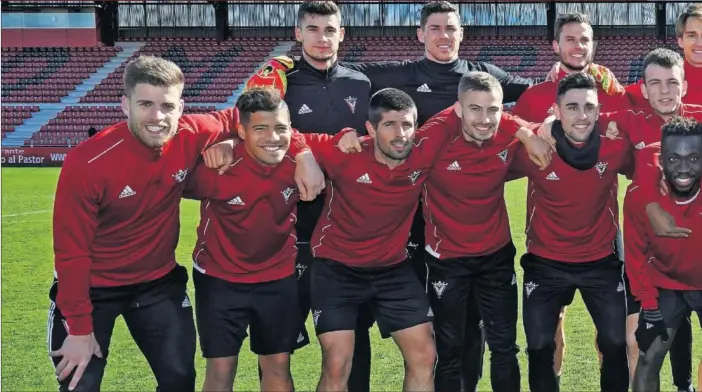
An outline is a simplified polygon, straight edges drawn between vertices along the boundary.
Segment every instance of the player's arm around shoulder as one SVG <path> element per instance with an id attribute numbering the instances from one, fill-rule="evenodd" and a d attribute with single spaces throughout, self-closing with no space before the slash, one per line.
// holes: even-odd
<path id="1" fill-rule="evenodd" d="M 344 62 L 339 64 L 345 68 L 363 73 L 369 80 L 372 87 L 372 91 L 376 91 L 383 88 L 392 87 L 396 88 L 407 83 L 408 75 L 412 73 L 413 62 L 409 60 L 403 61 L 386 61 L 362 63 L 348 63 Z"/>
<path id="2" fill-rule="evenodd" d="M 540 133 L 544 133 L 544 129 L 549 129 L 553 123 L 554 117 L 549 117 L 544 124 L 534 123 L 527 123 L 523 120 L 519 118 L 503 112 L 500 124 L 500 129 L 512 133 L 513 129 L 518 128 L 514 133 L 514 137 L 522 143 L 527 154 L 531 161 L 541 170 L 545 170 L 550 164 L 552 159 L 552 155 L 555 150 L 555 145 L 548 142 Z"/>
<path id="3" fill-rule="evenodd" d="M 314 133 L 307 133 L 303 134 L 311 150 L 326 173 L 331 180 L 348 159 L 344 154 L 353 154 L 363 151 L 363 142 L 369 138 L 361 135 L 353 128 L 345 128 L 336 134 Z"/>
<path id="4" fill-rule="evenodd" d="M 216 199 L 216 191 L 220 185 L 220 181 L 229 181 L 233 180 L 228 176 L 228 172 L 232 169 L 228 166 L 221 174 L 215 169 L 208 168 L 203 162 L 199 162 L 193 172 L 186 178 L 186 185 L 183 194 L 183 198 L 195 200 L 204 200 L 208 199 L 212 200 Z"/>
<path id="5" fill-rule="evenodd" d="M 447 149 L 448 145 L 460 135 L 458 132 L 461 126 L 461 120 L 457 113 L 456 108 L 458 104 L 454 104 L 433 116 L 424 123 L 416 132 L 414 140 L 414 149 L 417 149 L 416 153 L 426 157 L 432 167 L 437 163 L 441 154 Z"/>
<path id="6" fill-rule="evenodd" d="M 524 93 L 532 86 L 536 84 L 534 80 L 511 74 L 498 66 L 491 64 L 482 62 L 478 62 L 474 64 L 478 70 L 486 72 L 495 77 L 500 83 L 502 87 L 504 95 L 504 103 L 517 102 Z"/>
<path id="7" fill-rule="evenodd" d="M 610 139 L 624 138 L 628 140 L 631 133 L 636 131 L 638 127 L 647 125 L 640 122 L 645 122 L 645 114 L 644 109 L 630 108 L 628 109 L 600 113 L 596 126 L 596 130 Z"/>
<path id="8" fill-rule="evenodd" d="M 508 171 L 506 180 L 507 182 L 520 179 L 526 177 L 530 177 L 539 171 L 539 168 L 530 160 L 529 154 L 521 143 L 519 143 L 514 152 L 514 157 L 511 162 Z"/>

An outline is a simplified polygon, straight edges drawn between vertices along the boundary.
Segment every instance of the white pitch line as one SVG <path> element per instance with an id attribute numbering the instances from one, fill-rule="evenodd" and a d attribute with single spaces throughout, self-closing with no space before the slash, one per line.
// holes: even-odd
<path id="1" fill-rule="evenodd" d="M 48 212 L 52 212 L 54 210 L 37 210 L 39 211 L 34 211 L 21 213 L 15 214 L 6 214 L 0 215 L 3 217 L 16 217 L 28 215 L 39 214 Z"/>

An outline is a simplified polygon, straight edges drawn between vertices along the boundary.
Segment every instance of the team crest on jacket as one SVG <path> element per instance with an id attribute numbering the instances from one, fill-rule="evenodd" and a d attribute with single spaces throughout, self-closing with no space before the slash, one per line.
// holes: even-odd
<path id="1" fill-rule="evenodd" d="M 357 100 L 357 98 L 355 97 L 350 96 L 346 98 L 345 97 L 345 101 L 349 107 L 352 113 L 355 113 L 355 108 Z"/>
<path id="2" fill-rule="evenodd" d="M 294 192 L 295 191 L 293 188 L 289 187 L 288 188 L 280 192 L 282 194 L 286 204 L 288 204 L 288 202 L 291 196 Z"/>
<path id="3" fill-rule="evenodd" d="M 595 166 L 595 168 L 600 178 L 602 178 L 606 169 L 607 169 L 608 163 L 606 162 L 598 162 Z"/>
<path id="4" fill-rule="evenodd" d="M 507 149 L 503 151 L 497 154 L 497 155 L 502 161 L 502 162 L 506 164 L 508 155 L 508 151 Z"/>
<path id="5" fill-rule="evenodd" d="M 171 176 L 178 182 L 179 183 L 180 183 L 184 181 L 188 173 L 188 169 L 182 169 L 180 170 Z"/>
<path id="6" fill-rule="evenodd" d="M 409 175 L 408 176 L 413 185 L 415 185 L 416 181 L 418 178 L 421 172 L 421 170 L 415 170 Z"/>

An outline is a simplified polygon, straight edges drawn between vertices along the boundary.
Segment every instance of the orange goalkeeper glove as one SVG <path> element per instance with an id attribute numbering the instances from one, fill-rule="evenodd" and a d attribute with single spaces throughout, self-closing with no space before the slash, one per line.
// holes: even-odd
<path id="1" fill-rule="evenodd" d="M 589 72 L 596 80 L 600 84 L 607 95 L 619 95 L 624 93 L 625 89 L 618 81 L 610 69 L 601 65 L 593 64 L 589 68 Z"/>
<path id="2" fill-rule="evenodd" d="M 279 56 L 272 59 L 267 63 L 252 76 L 249 79 L 246 83 L 244 90 L 245 92 L 253 88 L 262 87 L 272 87 L 279 91 L 281 97 L 284 97 L 287 89 L 287 82 L 286 73 L 294 67 L 294 61 L 290 57 L 284 56 Z"/>

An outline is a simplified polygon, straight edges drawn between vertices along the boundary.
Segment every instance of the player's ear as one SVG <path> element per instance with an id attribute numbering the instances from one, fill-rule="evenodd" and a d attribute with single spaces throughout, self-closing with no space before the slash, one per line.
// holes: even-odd
<path id="1" fill-rule="evenodd" d="M 686 80 L 685 79 L 682 83 L 681 87 L 682 93 L 683 98 L 686 95 L 688 87 L 688 84 Z"/>
<path id="2" fill-rule="evenodd" d="M 180 112 L 179 115 L 182 115 L 184 112 L 184 101 L 182 98 L 179 102 L 180 107 L 179 108 Z"/>
<path id="3" fill-rule="evenodd" d="M 365 124 L 366 129 L 368 133 L 368 135 L 375 139 L 376 136 L 376 131 L 372 124 L 368 121 L 366 121 Z"/>
<path id="4" fill-rule="evenodd" d="M 454 103 L 454 110 L 458 118 L 462 118 L 462 107 L 459 100 Z"/>
<path id="5" fill-rule="evenodd" d="M 678 39 L 677 37 L 677 42 L 680 49 L 682 50 L 686 49 L 684 47 L 684 43 L 683 38 L 679 37 Z"/>
<path id="6" fill-rule="evenodd" d="M 417 30 L 417 37 L 420 42 L 424 44 L 425 42 L 425 38 L 423 29 L 420 26 Z"/>
<path id="7" fill-rule="evenodd" d="M 340 42 L 343 42 L 344 41 L 345 33 L 345 29 L 346 28 L 342 27 L 340 29 Z"/>
<path id="8" fill-rule="evenodd" d="M 553 104 L 552 109 L 553 109 L 553 113 L 556 119 L 560 121 L 562 119 L 561 115 L 560 110 L 557 104 Z"/>
<path id="9" fill-rule="evenodd" d="M 296 26 L 295 29 L 295 35 L 296 41 L 301 42 L 302 42 L 302 35 L 301 30 L 299 26 Z"/>
<path id="10" fill-rule="evenodd" d="M 645 83 L 641 83 L 640 87 L 643 97 L 647 100 L 649 99 L 646 86 Z"/>
<path id="11" fill-rule="evenodd" d="M 237 131 L 238 135 L 241 140 L 245 140 L 246 139 L 245 135 L 245 131 L 244 126 L 240 123 L 238 123 L 237 126 Z"/>
<path id="12" fill-rule="evenodd" d="M 462 42 L 464 37 L 464 31 L 463 27 L 460 27 L 459 30 L 459 42 Z"/>
<path id="13" fill-rule="evenodd" d="M 129 117 L 129 100 L 127 96 L 125 95 L 123 95 L 121 101 L 121 108 L 125 116 Z"/>
<path id="14" fill-rule="evenodd" d="M 558 42 L 559 41 L 553 40 L 552 45 L 553 51 L 559 54 L 560 54 L 560 48 Z"/>

